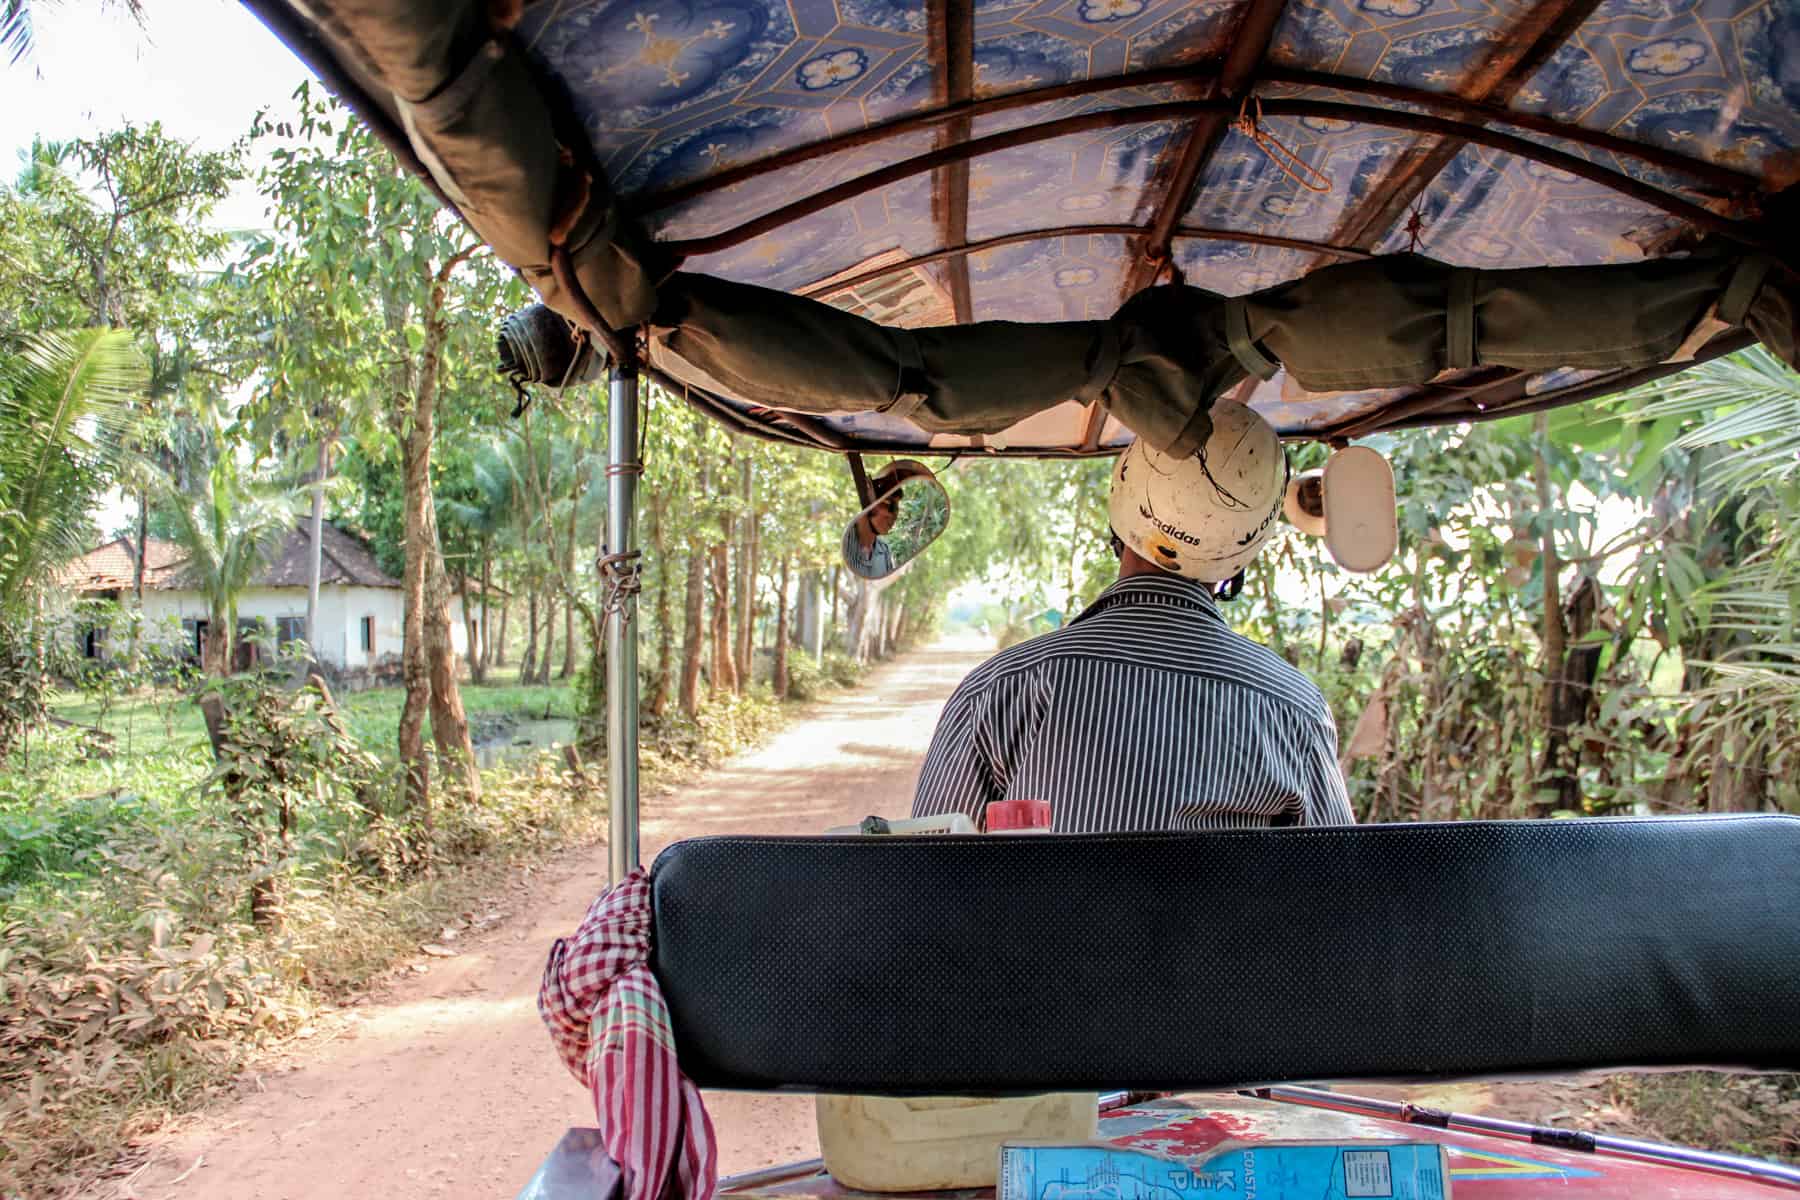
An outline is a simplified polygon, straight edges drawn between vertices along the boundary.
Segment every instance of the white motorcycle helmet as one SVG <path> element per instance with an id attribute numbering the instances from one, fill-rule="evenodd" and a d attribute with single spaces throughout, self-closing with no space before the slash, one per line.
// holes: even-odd
<path id="1" fill-rule="evenodd" d="M 1289 468 L 1279 437 L 1270 424 L 1244 404 L 1222 401 L 1212 409 L 1213 433 L 1198 453 L 1180 460 L 1153 449 L 1139 439 L 1117 458 L 1109 503 L 1112 529 L 1137 554 L 1161 569 L 1209 584 L 1230 581 L 1254 558 L 1271 535 L 1284 504 Z"/>

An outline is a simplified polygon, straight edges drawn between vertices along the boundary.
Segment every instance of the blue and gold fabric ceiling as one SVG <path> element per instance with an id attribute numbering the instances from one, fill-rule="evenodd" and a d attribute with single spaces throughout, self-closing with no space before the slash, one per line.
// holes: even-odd
<path id="1" fill-rule="evenodd" d="M 529 7 L 519 34 L 541 66 L 562 81 L 616 189 L 630 198 L 662 192 L 740 165 L 945 105 L 944 51 L 926 0 L 544 0 Z M 1506 107 L 1734 169 L 1775 191 L 1800 178 L 1800 0 L 1288 0 L 1263 59 L 1270 66 L 1463 95 L 1512 40 L 1542 36 L 1545 7 L 1581 16 L 1508 92 Z M 1680 219 L 1595 182 L 1501 151 L 1468 143 L 1450 155 L 1398 219 L 1364 243 L 1373 252 L 1418 251 L 1461 266 L 1498 267 L 1631 261 L 1666 246 Z M 973 0 L 974 99 L 1221 60 L 1243 20 L 1247 0 Z M 1408 130 L 1330 119 L 1270 116 L 1262 129 L 1302 165 L 1285 167 L 1261 145 L 1234 129 L 1209 157 L 1179 226 L 1332 243 L 1435 139 Z M 983 155 L 968 164 L 967 238 L 970 242 L 1066 226 L 1144 226 L 1153 218 L 1191 122 L 1152 121 L 1084 132 Z M 930 171 L 801 218 L 745 244 L 689 261 L 690 269 L 844 302 L 818 285 L 834 276 L 943 249 L 946 231 Z M 1133 238 L 1103 233 L 1012 242 L 967 257 L 970 318 L 1031 321 L 1107 318 L 1124 299 Z M 710 236 L 797 199 L 939 147 L 941 129 L 926 129 L 835 152 L 647 212 L 646 225 L 664 241 Z M 1333 260 L 1311 250 L 1177 236 L 1172 255 L 1187 283 L 1230 295 L 1272 286 Z M 1062 117 L 1196 96 L 1164 70 L 1160 82 L 1053 100 L 975 118 L 970 138 Z M 1251 398 L 1289 433 L 1330 427 L 1393 398 L 1382 393 L 1305 395 L 1278 376 Z M 1694 177 L 1542 134 L 1523 135 L 1701 204 L 1720 205 Z M 1364 102 L 1309 77 L 1306 83 L 1259 82 L 1260 97 Z M 905 422 L 841 417 L 839 427 L 924 446 L 928 437 Z M 948 271 L 941 261 L 915 271 L 943 299 Z M 1039 420 L 1030 440 L 1061 438 L 1060 426 Z"/>

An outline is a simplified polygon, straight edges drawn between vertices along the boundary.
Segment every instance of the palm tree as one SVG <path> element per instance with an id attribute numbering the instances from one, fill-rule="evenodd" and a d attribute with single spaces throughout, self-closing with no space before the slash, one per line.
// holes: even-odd
<path id="1" fill-rule="evenodd" d="M 469 637 L 471 676 L 476 684 L 484 683 L 489 657 L 488 633 L 492 588 L 493 544 L 515 524 L 523 484 L 515 472 L 515 465 L 503 450 L 489 444 L 476 453 L 472 466 L 473 496 L 467 500 L 439 495 L 438 504 L 441 515 L 465 529 L 476 541 L 482 615 L 480 619 L 481 638 Z M 465 618 L 473 635 L 475 628 L 467 593 L 469 571 L 459 572 Z"/>
<path id="2" fill-rule="evenodd" d="M 16 65 L 32 51 L 32 28 L 30 18 L 30 6 L 26 0 L 0 0 L 0 53 L 6 56 L 11 63 Z"/>
<path id="3" fill-rule="evenodd" d="M 61 567 L 88 549 L 93 531 L 90 513 L 95 499 L 112 481 L 121 465 L 118 450 L 146 380 L 143 362 L 127 331 L 93 329 L 75 332 L 49 332 L 26 336 L 12 353 L 0 347 L 0 613 L 16 616 L 26 603 L 54 583 Z"/>
<path id="4" fill-rule="evenodd" d="M 11 64 L 16 64 L 30 56 L 34 48 L 32 16 L 34 7 L 40 10 L 50 5 L 48 0 L 15 0 L 0 0 L 0 57 L 6 57 Z M 121 0 L 123 7 L 142 28 L 144 18 L 143 0 Z M 109 2 L 101 7 L 112 7 Z"/>
<path id="5" fill-rule="evenodd" d="M 1760 346 L 1741 353 L 1705 363 L 1662 385 L 1633 418 L 1645 420 L 1671 416 L 1700 418 L 1675 444 L 1697 455 L 1699 500 L 1713 509 L 1715 526 L 1729 526 L 1740 533 L 1723 572 L 1708 583 L 1706 599 L 1712 624 L 1735 634 L 1761 652 L 1799 640 L 1792 603 L 1800 591 L 1800 541 L 1792 533 L 1800 519 L 1800 376 Z M 1798 657 L 1788 645 L 1786 657 Z"/>
<path id="6" fill-rule="evenodd" d="M 1733 808 L 1761 801 L 1760 776 L 1778 777 L 1792 770 L 1800 718 L 1800 543 L 1794 532 L 1800 525 L 1800 376 L 1760 347 L 1703 364 L 1655 388 L 1634 415 L 1637 420 L 1676 416 L 1699 419 L 1675 444 L 1696 455 L 1696 526 L 1723 544 L 1720 562 L 1692 600 L 1702 617 L 1700 637 L 1690 637 L 1691 711 L 1697 727 L 1687 757 L 1705 761 L 1712 777 L 1710 806 Z"/>
<path id="7" fill-rule="evenodd" d="M 195 415 L 208 436 L 204 440 L 213 450 L 211 462 L 186 483 L 167 473 L 160 476 L 158 489 L 173 520 L 175 539 L 186 553 L 186 578 L 208 598 L 209 630 L 204 646 L 203 670 L 222 677 L 229 669 L 237 599 L 280 543 L 296 526 L 297 493 L 253 479 L 235 452 L 235 444 L 216 404 L 208 400 L 199 405 Z"/>

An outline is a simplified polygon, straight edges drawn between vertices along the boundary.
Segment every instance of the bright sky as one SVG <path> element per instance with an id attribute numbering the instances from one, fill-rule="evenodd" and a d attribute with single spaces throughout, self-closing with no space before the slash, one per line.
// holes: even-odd
<path id="1" fill-rule="evenodd" d="M 35 135 L 58 141 L 115 128 L 127 118 L 140 124 L 159 119 L 169 133 L 206 149 L 220 149 L 246 134 L 258 109 L 291 110 L 291 94 L 310 75 L 290 51 L 235 0 L 162 0 L 146 5 L 146 22 L 141 28 L 114 4 L 102 9 L 96 0 L 68 0 L 61 4 L 36 6 L 34 58 L 15 66 L 0 65 L 0 174 L 11 181 Z M 264 226 L 264 202 L 247 180 L 216 211 L 217 223 L 230 230 Z M 95 517 L 104 533 L 128 524 L 136 509 L 115 491 L 106 497 Z"/>
<path id="2" fill-rule="evenodd" d="M 291 52 L 235 0 L 160 0 L 146 5 L 146 24 L 141 28 L 115 4 L 102 9 L 96 0 L 67 0 L 60 4 L 34 6 L 36 48 L 32 61 L 0 68 L 0 171 L 10 180 L 35 135 L 61 140 L 118 126 L 126 118 L 141 123 L 159 119 L 169 133 L 209 149 L 220 149 L 246 133 L 258 108 L 289 111 L 291 93 L 309 74 Z M 220 223 L 230 229 L 263 225 L 263 202 L 247 185 L 218 210 Z"/>

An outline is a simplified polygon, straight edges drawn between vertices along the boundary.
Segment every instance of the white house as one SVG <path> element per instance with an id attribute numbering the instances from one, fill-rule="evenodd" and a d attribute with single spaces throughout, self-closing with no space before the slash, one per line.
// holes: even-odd
<path id="1" fill-rule="evenodd" d="M 327 523 L 323 528 L 318 624 L 314 648 L 322 661 L 340 670 L 358 671 L 399 665 L 403 636 L 403 601 L 400 581 L 385 573 L 361 540 Z M 239 629 L 248 633 L 265 621 L 283 644 L 304 634 L 311 541 L 309 526 L 301 524 L 285 539 L 237 601 Z M 188 577 L 185 554 L 178 545 L 151 537 L 146 548 L 142 615 L 150 629 L 179 627 L 194 655 L 199 656 L 211 617 L 206 599 Z M 135 540 L 123 537 L 94 549 L 70 565 L 64 581 L 81 598 L 129 601 L 134 593 Z M 467 655 L 467 630 L 459 597 L 451 597 L 452 639 L 458 655 Z M 106 630 L 86 634 L 85 650 L 92 657 L 106 654 Z M 237 667 L 247 666 L 255 651 L 248 642 L 239 642 Z"/>

